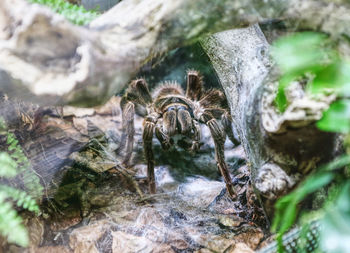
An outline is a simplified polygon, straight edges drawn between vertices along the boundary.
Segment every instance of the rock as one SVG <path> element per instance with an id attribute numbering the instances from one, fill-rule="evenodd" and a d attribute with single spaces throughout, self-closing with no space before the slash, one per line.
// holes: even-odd
<path id="1" fill-rule="evenodd" d="M 202 234 L 204 235 L 201 235 L 199 240 L 198 241 L 199 244 L 204 247 L 212 251 L 213 252 L 223 252 L 233 244 L 235 243 L 235 241 L 231 239 L 228 239 L 222 236 L 206 234 Z"/>
<path id="2" fill-rule="evenodd" d="M 157 246 L 153 249 L 152 253 L 177 253 L 173 250 L 172 246 L 165 244 L 161 244 Z"/>
<path id="3" fill-rule="evenodd" d="M 81 222 L 82 218 L 81 218 L 79 213 L 76 213 L 74 216 L 70 217 L 66 215 L 64 215 L 61 219 L 57 220 L 52 220 L 51 225 L 50 223 L 50 228 L 53 232 L 57 232 L 61 230 L 65 230 L 72 226 L 73 226 Z"/>
<path id="4" fill-rule="evenodd" d="M 229 227 L 237 227 L 241 225 L 243 221 L 243 220 L 238 217 L 233 217 L 231 218 L 227 216 L 221 216 L 219 219 L 219 223 L 224 226 Z"/>
<path id="5" fill-rule="evenodd" d="M 29 238 L 30 244 L 31 247 L 35 247 L 39 246 L 42 242 L 44 233 L 44 223 L 40 218 L 36 217 L 35 218 L 26 220 L 26 225 L 28 229 Z"/>
<path id="6" fill-rule="evenodd" d="M 254 251 L 245 244 L 243 243 L 238 243 L 236 244 L 228 249 L 228 250 L 225 251 L 225 253 L 254 253 Z"/>
<path id="7" fill-rule="evenodd" d="M 95 206 L 100 207 L 108 206 L 111 202 L 112 200 L 110 199 L 114 196 L 111 196 L 100 193 L 101 194 L 93 194 L 89 201 L 90 204 Z"/>
<path id="8" fill-rule="evenodd" d="M 257 228 L 253 228 L 249 227 L 246 231 L 239 234 L 240 235 L 235 236 L 235 240 L 238 242 L 241 242 L 248 246 L 248 247 L 252 249 L 256 249 L 260 243 L 264 236 L 264 235 L 261 229 Z M 241 229 L 244 230 L 244 228 Z"/>
<path id="9" fill-rule="evenodd" d="M 171 227 L 166 233 L 164 236 L 164 240 L 165 239 L 167 244 L 174 248 L 178 249 L 179 251 L 187 249 L 191 247 L 191 246 L 187 237 L 186 239 L 187 234 L 185 233 L 183 229 L 179 228 L 175 228 Z"/>
<path id="10" fill-rule="evenodd" d="M 109 214 L 109 215 L 113 220 L 116 224 L 125 225 L 129 225 L 134 224 L 135 221 L 139 215 L 140 211 L 140 209 L 135 209 L 137 210 L 133 210 L 127 211 L 128 210 L 122 211 L 123 210 L 115 211 L 116 210 L 111 211 L 107 210 L 107 211 Z"/>
<path id="11" fill-rule="evenodd" d="M 97 253 L 99 252 L 95 245 L 99 239 L 105 232 L 109 227 L 107 222 L 106 220 L 102 220 L 100 221 L 95 223 L 91 225 L 84 226 L 80 228 L 78 228 L 72 231 L 69 238 L 69 245 L 74 251 L 74 252 L 78 253 L 82 252 Z"/>
<path id="12" fill-rule="evenodd" d="M 158 229 L 163 229 L 164 227 L 164 223 L 161 215 L 155 209 L 151 208 L 145 208 L 143 209 L 142 209 L 139 215 L 136 220 L 135 225 L 135 226 L 140 228 L 141 227 L 150 226 L 155 227 Z"/>
<path id="13" fill-rule="evenodd" d="M 153 252 L 153 251 L 158 245 L 150 240 L 146 238 L 141 236 L 137 236 L 120 231 L 116 231 L 118 232 L 112 232 L 113 241 L 112 248 L 112 252 L 115 253 L 132 253 L 139 252 L 148 253 Z"/>
<path id="14" fill-rule="evenodd" d="M 63 114 L 62 116 L 67 117 L 72 116 L 79 117 L 88 116 L 92 116 L 95 112 L 96 111 L 92 108 L 81 108 L 69 106 L 65 106 L 62 108 Z"/>
<path id="15" fill-rule="evenodd" d="M 214 252 L 208 249 L 204 248 L 199 250 L 194 251 L 194 253 L 212 253 Z"/>
<path id="16" fill-rule="evenodd" d="M 45 246 L 41 247 L 30 247 L 29 249 L 29 253 L 69 253 L 72 251 L 68 248 L 63 246 Z M 88 252 L 90 251 L 85 251 Z M 93 252 L 92 250 L 91 252 Z"/>
<path id="17" fill-rule="evenodd" d="M 169 170 L 170 170 L 169 166 L 156 166 L 155 168 L 155 172 L 156 182 L 157 188 L 160 188 L 170 186 L 176 183 Z M 144 178 L 147 177 L 147 165 L 143 164 L 138 164 L 133 167 L 137 170 L 136 177 L 140 178 Z"/>
<path id="18" fill-rule="evenodd" d="M 88 123 L 85 118 L 80 118 L 74 117 L 73 120 L 73 124 L 76 129 L 82 134 L 84 135 L 88 135 Z"/>
<path id="19" fill-rule="evenodd" d="M 180 197 L 191 205 L 199 207 L 208 207 L 209 204 L 214 201 L 215 197 L 219 195 L 222 190 L 225 189 L 225 185 L 223 182 L 215 181 L 211 181 L 205 178 L 201 177 L 193 178 L 188 180 L 189 182 L 179 186 L 178 193 Z"/>

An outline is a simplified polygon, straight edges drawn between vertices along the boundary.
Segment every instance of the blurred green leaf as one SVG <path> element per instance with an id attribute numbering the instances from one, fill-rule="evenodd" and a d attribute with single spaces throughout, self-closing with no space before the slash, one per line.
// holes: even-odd
<path id="1" fill-rule="evenodd" d="M 17 244 L 24 247 L 28 246 L 29 240 L 28 233 L 23 224 L 22 225 L 22 220 L 20 216 L 18 216 L 16 211 L 12 207 L 10 203 L 6 202 L 6 200 L 8 197 L 5 193 L 0 191 L 0 233 L 6 237 L 9 242 Z"/>
<path id="2" fill-rule="evenodd" d="M 329 172 L 321 172 L 323 173 L 318 173 L 309 178 L 304 182 L 300 185 L 300 186 L 295 192 L 295 200 L 298 202 L 302 201 L 308 194 L 312 193 L 331 182 L 334 176 L 333 173 Z"/>
<path id="3" fill-rule="evenodd" d="M 305 32 L 303 33 L 299 33 L 284 37 L 276 41 L 271 48 L 271 54 L 279 67 L 282 75 L 279 81 L 278 91 L 276 96 L 275 103 L 280 112 L 284 112 L 288 104 L 288 102 L 285 94 L 285 90 L 292 81 L 299 78 L 307 73 L 315 73 L 320 71 L 326 67 L 328 62 L 333 56 L 332 50 L 325 50 L 326 39 L 326 35 L 318 33 Z"/>
<path id="4" fill-rule="evenodd" d="M 341 192 L 335 204 L 331 209 L 327 210 L 325 217 L 322 221 L 321 240 L 320 239 L 322 249 L 326 252 L 333 253 L 346 253 L 350 252 L 350 243 L 348 243 L 350 240 L 350 182 L 347 182 L 342 188 Z"/>
<path id="5" fill-rule="evenodd" d="M 271 53 L 281 70 L 283 75 L 287 73 L 297 75 L 304 73 L 306 71 L 314 71 L 319 69 L 323 67 L 324 62 L 327 58 L 327 52 L 323 46 L 325 43 L 326 37 L 324 34 L 309 32 L 305 32 L 303 33 L 299 33 L 289 36 L 284 37 L 276 41 L 272 46 Z"/>
<path id="6" fill-rule="evenodd" d="M 298 205 L 306 196 L 331 183 L 335 175 L 334 170 L 345 166 L 350 164 L 350 156 L 346 156 L 338 158 L 326 165 L 320 168 L 317 173 L 309 176 L 301 183 L 300 183 L 299 187 L 287 195 L 283 197 L 276 202 L 275 207 L 276 212 L 271 229 L 272 231 L 277 232 L 277 240 L 279 252 L 283 252 L 282 236 L 285 232 L 289 230 L 294 223 L 296 219 L 298 212 Z"/>
<path id="7" fill-rule="evenodd" d="M 309 194 L 314 192 L 320 188 L 330 183 L 334 176 L 331 172 L 323 172 L 309 177 L 302 183 L 300 185 L 296 190 L 278 200 L 275 205 L 276 209 L 276 216 L 272 225 L 272 230 L 276 231 L 279 229 L 283 228 L 284 232 L 291 226 L 294 221 L 290 222 L 289 218 L 285 219 L 281 219 L 281 217 L 285 217 L 285 212 L 288 211 L 294 218 L 296 214 L 291 211 L 296 211 L 296 205 L 301 201 Z"/>
<path id="8" fill-rule="evenodd" d="M 1 152 L 0 155 L 0 177 L 13 177 L 17 175 L 17 165 L 16 161 L 13 160 L 9 154 L 5 152 Z"/>
<path id="9" fill-rule="evenodd" d="M 350 95 L 350 63 L 342 61 L 339 58 L 338 60 L 326 66 L 322 69 L 316 73 L 314 80 L 310 84 L 312 93 L 322 92 L 323 89 L 334 89 L 337 94 L 346 95 Z"/>
<path id="10" fill-rule="evenodd" d="M 278 111 L 284 112 L 288 105 L 288 102 L 285 94 L 285 90 L 293 79 L 295 77 L 288 75 L 284 75 L 286 76 L 281 77 L 279 81 L 278 90 L 276 96 L 275 102 L 277 107 L 280 110 Z"/>
<path id="11" fill-rule="evenodd" d="M 22 190 L 5 185 L 3 181 L 0 185 L 0 235 L 7 239 L 8 242 L 17 244 L 23 247 L 27 247 L 29 242 L 28 232 L 22 223 L 22 219 L 17 213 L 12 204 L 16 203 L 20 207 L 26 208 L 39 214 L 40 211 L 35 199 Z M 27 192 L 35 193 L 35 196 L 41 196 L 42 188 L 38 177 L 29 170 L 30 163 L 25 155 L 14 134 L 8 131 L 3 119 L 0 116 L 0 129 L 1 133 L 6 139 L 3 143 L 9 152 L 0 152 L 0 177 L 12 177 L 17 176 L 23 178 L 23 184 L 20 185 L 29 191 Z"/>
<path id="12" fill-rule="evenodd" d="M 275 217 L 271 229 L 272 231 L 277 232 L 277 240 L 279 252 L 283 252 L 283 234 L 288 231 L 295 222 L 298 212 L 298 205 L 308 194 L 312 193 L 331 182 L 334 176 L 331 172 L 324 172 L 314 175 L 303 182 L 296 190 L 277 201 L 275 206 L 276 210 Z M 350 163 L 350 157 L 349 160 Z"/>
<path id="13" fill-rule="evenodd" d="M 307 91 L 316 94 L 334 92 L 337 96 L 338 100 L 332 103 L 327 111 L 324 112 L 321 120 L 316 123 L 320 130 L 345 133 L 350 134 L 350 63 L 341 58 L 334 48 L 329 47 L 329 41 L 325 35 L 314 33 L 300 33 L 280 39 L 273 45 L 272 54 L 281 71 L 281 75 L 277 93 L 275 100 L 276 107 L 283 112 L 287 107 L 289 102 L 285 94 L 285 91 L 293 80 L 297 80 L 301 77 L 307 77 Z M 283 234 L 294 224 L 299 211 L 298 208 L 299 203 L 309 195 L 324 187 L 339 178 L 333 170 L 350 165 L 350 156 L 343 156 L 318 169 L 316 173 L 306 178 L 294 191 L 277 201 L 275 206 L 276 210 L 275 217 L 273 221 L 272 229 L 277 232 L 278 248 L 279 252 L 284 252 L 282 241 Z M 347 185 L 341 188 L 335 184 L 335 189 L 342 189 L 342 193 L 336 198 L 337 194 L 322 200 L 323 206 L 328 200 L 332 208 L 328 210 L 324 220 L 323 219 L 324 229 L 323 236 L 321 240 L 321 251 L 336 253 L 350 252 L 350 229 L 350 185 L 349 178 L 344 177 L 341 186 Z M 300 246 L 305 248 L 307 244 L 305 240 Z M 334 199 L 338 200 L 334 203 Z"/>
<path id="14" fill-rule="evenodd" d="M 346 133 L 350 131 L 350 100 L 346 99 L 342 99 L 344 100 L 339 100 L 334 102 L 331 104 L 329 109 L 323 113 L 323 117 L 317 123 L 317 127 L 320 129 L 324 131 L 339 132 Z"/>

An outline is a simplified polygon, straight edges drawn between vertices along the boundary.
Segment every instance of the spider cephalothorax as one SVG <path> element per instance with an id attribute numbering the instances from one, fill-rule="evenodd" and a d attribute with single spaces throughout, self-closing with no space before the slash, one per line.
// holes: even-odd
<path id="1" fill-rule="evenodd" d="M 143 127 L 143 143 L 145 156 L 148 168 L 147 173 L 150 193 L 156 193 L 154 170 L 154 157 L 152 147 L 152 141 L 154 133 L 161 144 L 163 149 L 169 149 L 172 145 L 176 144 L 195 153 L 199 149 L 201 137 L 200 123 L 206 124 L 209 128 L 215 144 L 215 155 L 218 167 L 225 181 L 229 195 L 234 196 L 231 178 L 224 157 L 224 143 L 227 135 L 234 144 L 238 143 L 234 137 L 232 130 L 232 120 L 229 111 L 224 93 L 217 89 L 213 89 L 206 91 L 203 90 L 202 79 L 200 75 L 197 71 L 187 71 L 187 88 L 185 93 L 177 83 L 173 83 L 166 82 L 157 87 L 151 94 L 144 79 L 135 80 L 130 83 L 125 95 L 121 100 L 121 104 L 123 123 L 123 132 L 119 149 L 126 149 L 124 163 L 128 164 L 133 149 L 134 127 L 134 116 L 135 112 L 139 115 L 144 117 Z M 173 140 L 180 136 L 180 141 L 176 142 Z"/>

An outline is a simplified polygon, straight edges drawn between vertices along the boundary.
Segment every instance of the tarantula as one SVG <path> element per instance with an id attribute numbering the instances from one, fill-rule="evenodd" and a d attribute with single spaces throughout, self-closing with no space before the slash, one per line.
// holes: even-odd
<path id="1" fill-rule="evenodd" d="M 233 198 L 234 194 L 233 186 L 224 155 L 224 143 L 227 135 L 232 142 L 237 146 L 238 142 L 234 136 L 232 129 L 232 121 L 226 98 L 223 92 L 217 89 L 213 89 L 206 91 L 203 90 L 202 78 L 198 71 L 191 70 L 187 72 L 187 87 L 186 94 L 178 83 L 174 82 L 166 82 L 158 86 L 151 94 L 145 79 L 138 79 L 131 82 L 127 90 L 120 103 L 122 111 L 122 122 L 123 131 L 120 144 L 118 150 L 125 149 L 125 157 L 123 163 L 127 165 L 132 154 L 134 138 L 134 116 L 135 112 L 139 115 L 144 117 L 143 126 L 143 138 L 144 154 L 147 161 L 147 172 L 149 188 L 149 192 L 153 195 L 156 191 L 154 168 L 155 163 L 152 147 L 152 141 L 154 132 L 163 149 L 166 150 L 175 144 L 176 137 L 181 137 L 176 144 L 181 147 L 189 150 L 195 152 L 200 148 L 201 132 L 200 123 L 205 124 L 209 127 L 211 134 L 215 144 L 215 156 L 219 170 L 224 178 L 228 192 Z"/>

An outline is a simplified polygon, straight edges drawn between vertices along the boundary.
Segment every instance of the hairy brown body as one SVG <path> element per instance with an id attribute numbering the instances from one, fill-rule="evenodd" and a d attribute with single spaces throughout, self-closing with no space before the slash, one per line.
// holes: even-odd
<path id="1" fill-rule="evenodd" d="M 201 75 L 196 71 L 187 71 L 187 88 L 185 93 L 177 83 L 171 83 L 167 82 L 157 87 L 151 94 L 144 79 L 133 80 L 121 101 L 121 106 L 123 114 L 123 132 L 120 145 L 118 151 L 125 149 L 125 154 L 124 163 L 128 164 L 133 149 L 134 127 L 134 114 L 136 113 L 144 117 L 143 143 L 144 147 L 146 161 L 147 159 L 149 188 L 150 193 L 156 193 L 154 170 L 154 157 L 152 147 L 152 141 L 154 133 L 164 149 L 168 149 L 175 144 L 173 137 L 181 135 L 184 141 L 176 143 L 183 148 L 196 152 L 200 147 L 201 134 L 200 127 L 200 123 L 206 124 L 209 128 L 215 144 L 216 158 L 218 167 L 225 181 L 230 196 L 234 196 L 231 178 L 225 161 L 224 152 L 224 143 L 227 135 L 234 144 L 238 144 L 238 142 L 234 137 L 232 130 L 232 121 L 227 104 L 225 95 L 219 89 L 212 89 L 204 92 Z"/>

